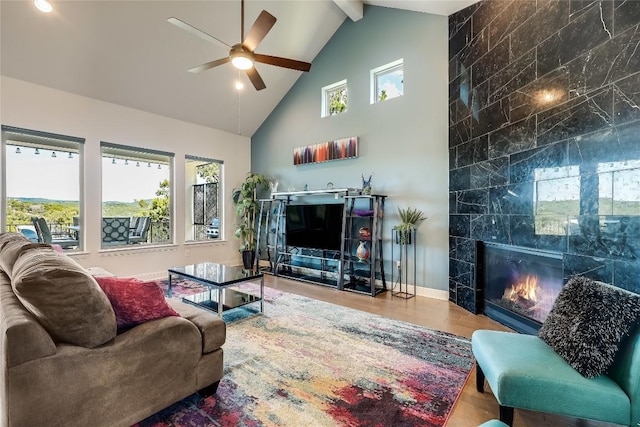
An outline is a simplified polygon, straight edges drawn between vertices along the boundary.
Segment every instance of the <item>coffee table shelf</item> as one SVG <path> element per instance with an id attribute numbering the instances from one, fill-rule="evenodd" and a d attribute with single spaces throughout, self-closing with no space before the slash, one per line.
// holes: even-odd
<path id="1" fill-rule="evenodd" d="M 225 312 L 255 303 L 259 303 L 259 312 L 264 313 L 264 277 L 262 272 L 251 270 L 246 270 L 240 267 L 209 262 L 179 267 L 168 268 L 169 282 L 168 296 L 172 297 L 172 283 L 173 277 L 178 277 L 199 283 L 208 289 L 204 292 L 182 297 L 184 302 L 215 312 L 222 318 Z M 253 286 L 246 283 L 259 280 L 259 285 Z M 258 290 L 257 294 L 251 293 Z"/>

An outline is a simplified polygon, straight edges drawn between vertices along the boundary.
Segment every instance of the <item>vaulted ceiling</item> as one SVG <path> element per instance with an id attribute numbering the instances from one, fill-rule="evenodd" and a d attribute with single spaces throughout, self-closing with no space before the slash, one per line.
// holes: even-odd
<path id="1" fill-rule="evenodd" d="M 240 0 L 196 1 L 179 0 L 175 1 L 52 1 L 55 10 L 47 15 L 39 12 L 30 1 L 13 1 L 1 0 L 0 5 L 0 73 L 5 76 L 181 120 L 248 136 L 253 134 L 303 72 L 261 64 L 255 65 L 267 87 L 260 91 L 254 90 L 247 77 L 228 64 L 196 74 L 187 72 L 190 68 L 228 55 L 228 50 L 190 34 L 168 23 L 167 18 L 176 17 L 230 45 L 240 42 Z M 347 16 L 362 7 L 361 0 L 247 0 L 245 6 L 245 33 L 264 8 L 278 19 L 276 24 L 256 49 L 258 53 L 286 57 L 311 62 L 329 40 Z M 448 15 L 478 0 L 364 0 L 368 4 Z M 239 78 L 246 87 L 238 92 L 233 85 Z"/>

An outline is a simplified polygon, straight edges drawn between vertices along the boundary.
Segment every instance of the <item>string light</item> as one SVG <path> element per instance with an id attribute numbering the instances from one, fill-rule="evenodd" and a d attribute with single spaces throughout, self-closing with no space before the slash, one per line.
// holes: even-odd
<path id="1" fill-rule="evenodd" d="M 57 156 L 56 152 L 54 151 L 52 151 L 51 157 L 54 158 L 58 157 Z"/>
<path id="2" fill-rule="evenodd" d="M 161 169 L 161 165 L 159 163 L 158 165 L 158 169 L 160 170 Z"/>
<path id="3" fill-rule="evenodd" d="M 151 164 L 149 161 L 148 163 L 148 168 L 152 167 L 151 166 Z"/>
<path id="4" fill-rule="evenodd" d="M 115 156 L 112 160 L 112 164 L 115 165 L 116 164 L 116 160 Z"/>
<path id="5" fill-rule="evenodd" d="M 68 157 L 69 159 L 73 159 L 73 154 L 70 152 L 69 151 Z"/>
<path id="6" fill-rule="evenodd" d="M 125 159 L 124 165 L 128 165 L 129 164 L 128 159 Z"/>
<path id="7" fill-rule="evenodd" d="M 140 167 L 140 163 L 138 160 L 136 163 L 136 167 Z"/>
<path id="8" fill-rule="evenodd" d="M 34 153 L 35 155 L 39 155 L 40 153 L 39 149 L 37 148 L 36 148 Z"/>
<path id="9" fill-rule="evenodd" d="M 20 147 L 16 147 L 15 155 L 16 154 L 21 154 L 21 150 Z"/>

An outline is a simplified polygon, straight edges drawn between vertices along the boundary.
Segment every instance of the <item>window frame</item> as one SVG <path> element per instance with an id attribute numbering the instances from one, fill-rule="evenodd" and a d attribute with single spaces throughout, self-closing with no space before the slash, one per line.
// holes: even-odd
<path id="1" fill-rule="evenodd" d="M 169 199 L 168 208 L 169 217 L 168 232 L 168 240 L 155 243 L 151 242 L 138 244 L 114 245 L 115 246 L 105 245 L 102 239 L 102 223 L 104 204 L 104 171 L 101 171 L 101 177 L 100 181 L 101 189 L 100 212 L 100 225 L 98 233 L 101 251 L 120 250 L 124 249 L 128 250 L 143 249 L 160 246 L 169 245 L 173 245 L 175 241 L 175 182 L 174 175 L 175 153 L 168 152 L 137 146 L 113 143 L 105 141 L 100 141 L 100 161 L 103 165 L 103 159 L 113 157 L 117 161 L 118 158 L 133 161 L 157 165 L 161 168 L 164 164 L 168 169 L 167 181 L 169 181 L 168 194 Z M 134 163 L 133 167 L 137 167 Z"/>
<path id="2" fill-rule="evenodd" d="M 73 154 L 78 155 L 78 224 L 82 227 L 76 232 L 78 243 L 77 247 L 73 249 L 65 249 L 65 252 L 80 252 L 84 250 L 85 235 L 83 227 L 84 207 L 84 156 L 85 138 L 11 126 L 4 125 L 0 127 L 0 176 L 0 231 L 6 230 L 7 224 L 7 176 L 6 153 L 7 145 L 17 145 L 14 143 L 21 143 L 20 147 L 37 148 L 58 153 Z"/>
<path id="3" fill-rule="evenodd" d="M 347 79 L 345 79 L 323 87 L 322 86 L 321 95 L 321 118 L 334 116 L 348 111 L 348 88 Z M 344 89 L 345 93 L 345 108 L 343 111 L 332 113 L 330 111 L 330 98 L 332 94 L 336 92 L 341 89 Z"/>
<path id="4" fill-rule="evenodd" d="M 375 68 L 370 71 L 370 104 L 376 104 L 388 100 L 398 98 L 404 96 L 404 67 L 403 58 L 399 59 Z M 399 95 L 392 98 L 385 98 L 384 100 L 380 100 L 378 94 L 378 78 L 396 71 L 402 69 L 403 75 L 402 94 Z"/>
<path id="5" fill-rule="evenodd" d="M 185 216 L 185 242 L 190 243 L 218 242 L 223 240 L 224 232 L 224 200 L 222 196 L 224 169 L 224 161 L 222 160 L 190 155 L 185 155 L 185 211 L 191 213 Z M 195 238 L 193 228 L 198 224 L 194 224 L 193 197 L 193 186 L 198 184 L 188 177 L 189 169 L 186 165 L 190 162 L 202 163 L 195 166 L 195 168 L 212 163 L 217 163 L 219 169 L 217 186 L 217 209 L 218 227 L 219 233 L 217 238 L 211 239 L 206 236 L 202 239 Z M 207 225 L 205 224 L 205 234 Z M 192 219 L 187 220 L 188 216 Z"/>

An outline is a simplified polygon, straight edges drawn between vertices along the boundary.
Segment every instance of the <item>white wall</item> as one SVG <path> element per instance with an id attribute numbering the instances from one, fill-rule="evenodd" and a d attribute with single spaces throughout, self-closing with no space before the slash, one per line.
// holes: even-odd
<path id="1" fill-rule="evenodd" d="M 85 138 L 84 159 L 84 198 L 85 252 L 70 255 L 84 266 L 100 266 L 118 275 L 137 276 L 164 276 L 168 267 L 207 261 L 227 262 L 239 264 L 238 241 L 233 235 L 235 217 L 230 191 L 239 185 L 250 168 L 250 142 L 248 138 L 96 100 L 2 76 L 0 80 L 0 123 L 4 125 Z M 121 250 L 101 250 L 101 168 L 100 141 L 161 150 L 175 154 L 173 185 L 174 219 L 174 244 L 160 247 L 144 247 Z M 222 198 L 224 204 L 223 241 L 185 244 L 185 158 L 186 154 L 224 161 Z M 38 173 L 38 171 L 25 171 L 25 173 Z"/>
<path id="2" fill-rule="evenodd" d="M 373 192 L 388 195 L 384 230 L 386 259 L 390 253 L 391 227 L 399 223 L 397 207 L 412 207 L 422 209 L 429 218 L 418 230 L 417 286 L 422 287 L 422 295 L 433 295 L 446 299 L 448 293 L 448 17 L 366 5 L 364 18 L 358 22 L 346 21 L 313 62 L 312 71 L 302 76 L 252 138 L 252 169 L 280 182 L 279 191 L 286 191 L 291 185 L 300 191 L 306 183 L 311 189 L 324 188 L 329 180 L 337 187 L 361 187 L 361 174 L 373 174 Z M 360 137 L 359 158 L 293 167 L 292 152 L 295 147 L 351 136 Z M 371 105 L 369 91 L 370 70 L 400 58 L 404 58 L 404 96 Z M 349 103 L 347 112 L 321 119 L 321 88 L 347 78 Z M 396 264 L 387 259 L 387 272 Z M 431 294 L 427 288 L 438 290 Z"/>

